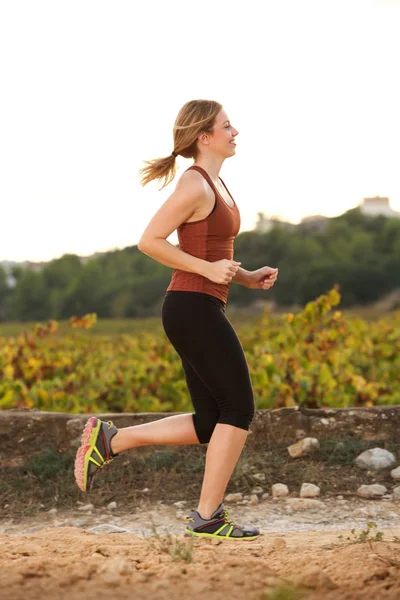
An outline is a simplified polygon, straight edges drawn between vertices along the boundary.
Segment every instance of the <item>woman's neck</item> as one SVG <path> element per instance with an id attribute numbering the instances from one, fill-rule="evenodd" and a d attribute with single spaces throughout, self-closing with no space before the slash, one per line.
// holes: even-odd
<path id="1" fill-rule="evenodd" d="M 224 159 L 217 159 L 214 157 L 206 157 L 202 156 L 195 160 L 193 164 L 202 168 L 206 171 L 213 181 L 218 182 L 219 175 Z"/>

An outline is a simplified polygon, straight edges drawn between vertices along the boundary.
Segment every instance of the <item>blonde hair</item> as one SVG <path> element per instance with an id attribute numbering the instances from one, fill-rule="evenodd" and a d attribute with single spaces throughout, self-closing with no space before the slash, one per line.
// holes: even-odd
<path id="1" fill-rule="evenodd" d="M 209 100 L 193 100 L 186 103 L 180 110 L 174 123 L 173 132 L 174 147 L 173 152 L 167 157 L 144 161 L 147 166 L 143 167 L 139 172 L 141 179 L 141 185 L 144 186 L 152 180 L 165 178 L 161 189 L 167 185 L 174 179 L 176 172 L 176 166 L 175 155 L 180 155 L 186 158 L 192 158 L 196 159 L 198 154 L 197 141 L 198 135 L 202 132 L 212 133 L 216 118 L 223 106 L 217 102 Z"/>

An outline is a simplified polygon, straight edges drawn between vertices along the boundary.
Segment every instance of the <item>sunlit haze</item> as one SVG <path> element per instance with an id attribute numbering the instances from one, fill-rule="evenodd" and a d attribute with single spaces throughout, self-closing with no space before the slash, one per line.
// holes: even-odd
<path id="1" fill-rule="evenodd" d="M 389 196 L 392 208 L 400 212 L 399 144 L 400 136 L 400 90 L 398 82 L 400 47 L 400 2 L 363 0 L 263 1 L 204 0 L 200 3 L 177 0 L 148 2 L 88 0 L 10 1 L 0 3 L 0 75 L 2 84 L 0 121 L 0 195 L 1 211 L 0 260 L 49 260 L 70 252 L 83 256 L 136 244 L 150 219 L 175 188 L 176 180 L 160 192 L 155 182 L 141 189 L 137 175 L 143 160 L 168 155 L 172 150 L 172 128 L 177 112 L 186 101 L 200 97 L 221 102 L 238 133 L 236 155 L 226 160 L 220 173 L 240 208 L 243 231 L 254 228 L 259 212 L 296 223 L 306 216 L 320 214 L 332 217 L 360 204 L 364 196 Z M 192 162 L 179 157 L 178 177 Z M 177 243 L 176 232 L 168 240 Z"/>

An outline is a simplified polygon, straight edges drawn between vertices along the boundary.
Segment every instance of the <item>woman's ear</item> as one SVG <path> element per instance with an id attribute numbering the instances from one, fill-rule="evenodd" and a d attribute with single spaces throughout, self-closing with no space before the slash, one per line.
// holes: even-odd
<path id="1" fill-rule="evenodd" d="M 205 132 L 201 132 L 203 133 L 200 133 L 197 139 L 198 139 L 198 141 L 206 145 L 210 144 L 209 143 L 209 137 L 207 133 Z"/>

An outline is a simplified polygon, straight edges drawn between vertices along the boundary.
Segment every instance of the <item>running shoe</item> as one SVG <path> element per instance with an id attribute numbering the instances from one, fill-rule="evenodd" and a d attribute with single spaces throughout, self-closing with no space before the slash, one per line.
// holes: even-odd
<path id="1" fill-rule="evenodd" d="M 202 518 L 196 510 L 192 510 L 189 516 L 184 518 L 191 522 L 186 529 L 184 537 L 196 537 L 215 538 L 224 540 L 247 541 L 251 541 L 257 538 L 260 534 L 259 530 L 251 526 L 239 526 L 234 522 L 229 513 L 228 509 L 225 508 L 222 502 L 208 520 Z"/>
<path id="2" fill-rule="evenodd" d="M 111 440 L 118 430 L 112 421 L 105 422 L 95 417 L 90 417 L 86 424 L 82 434 L 81 445 L 76 454 L 74 474 L 77 485 L 84 492 L 91 491 L 93 484 L 93 478 L 104 466 L 112 461 L 119 454 L 114 454 L 111 449 Z"/>

